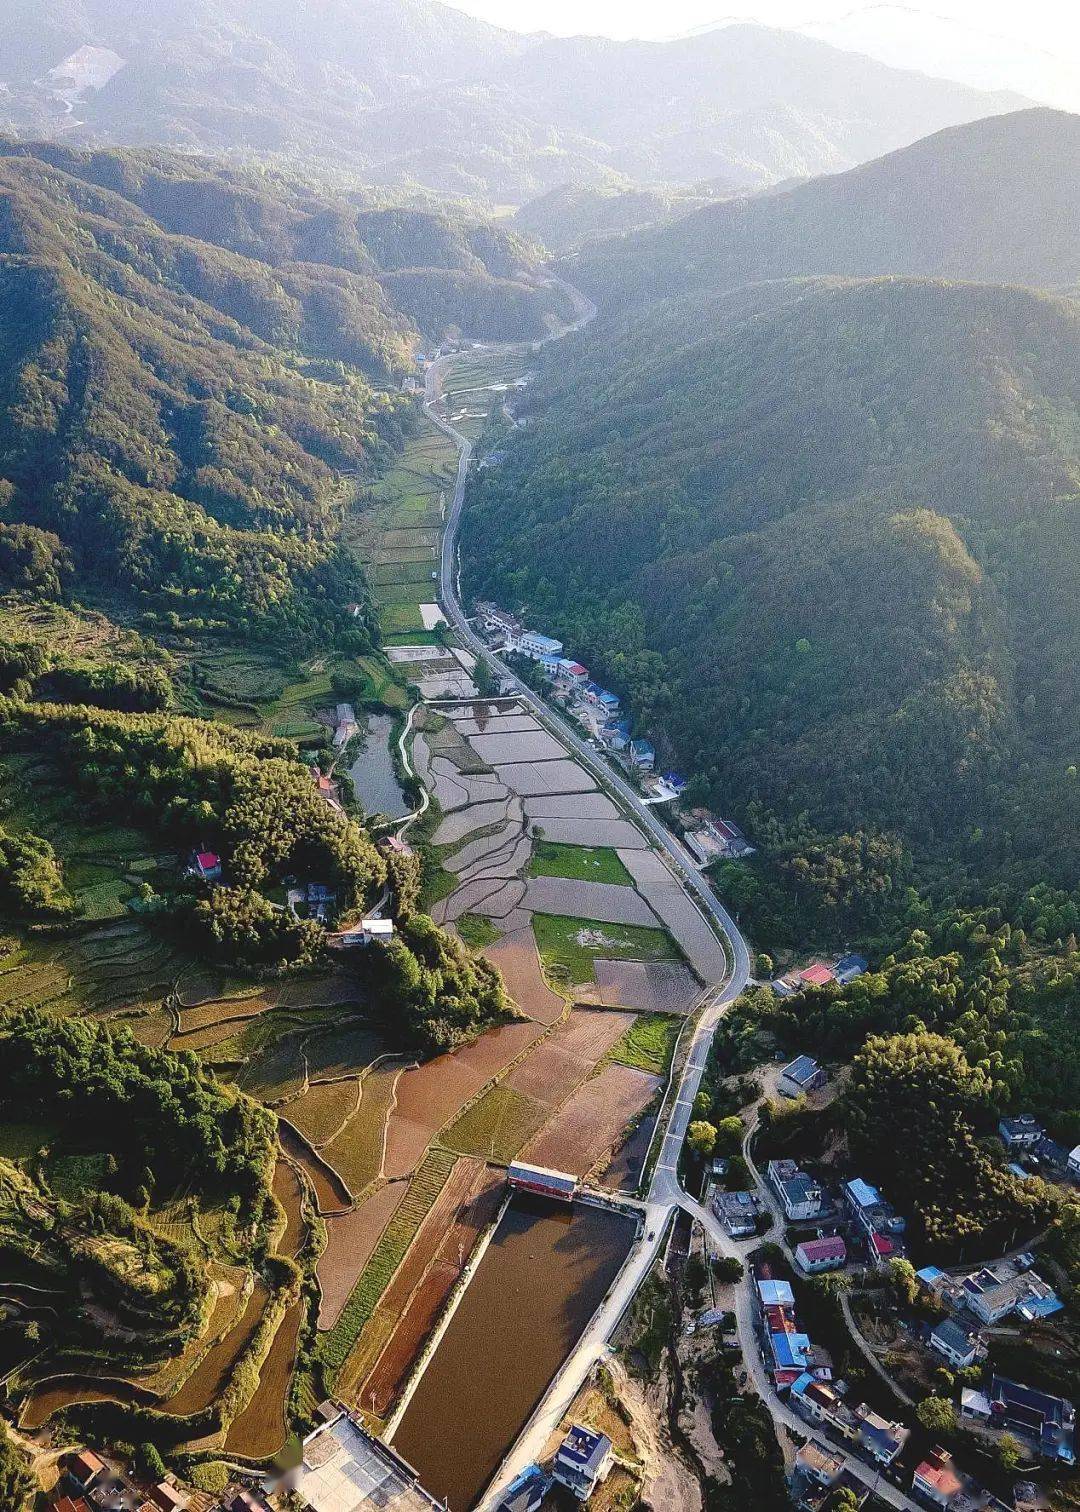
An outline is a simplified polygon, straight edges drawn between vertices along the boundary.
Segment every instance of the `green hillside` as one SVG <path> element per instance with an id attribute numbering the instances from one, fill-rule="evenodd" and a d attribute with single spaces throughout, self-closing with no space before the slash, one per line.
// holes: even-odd
<path id="1" fill-rule="evenodd" d="M 897 832 L 924 858 L 944 846 L 982 873 L 1037 864 L 1043 876 L 1070 878 L 1080 857 L 1074 783 L 1080 711 L 1071 671 L 1080 648 L 1075 535 L 1080 463 L 1080 304 L 1029 291 L 915 280 L 830 280 L 775 284 L 655 305 L 643 316 L 611 319 L 559 350 L 536 393 L 537 419 L 513 440 L 505 467 L 483 473 L 467 510 L 464 560 L 475 562 L 469 587 L 527 611 L 629 698 L 638 722 L 726 808 L 759 801 L 792 821 L 802 812 L 828 833 L 878 827 Z"/>

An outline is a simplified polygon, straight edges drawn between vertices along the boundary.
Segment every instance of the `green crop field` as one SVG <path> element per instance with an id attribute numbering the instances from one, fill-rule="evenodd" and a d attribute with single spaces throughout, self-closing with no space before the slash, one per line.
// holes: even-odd
<path id="1" fill-rule="evenodd" d="M 543 875 L 624 885 L 633 885 L 633 879 L 614 849 L 588 847 L 571 844 L 560 844 L 540 839 L 536 844 L 529 867 L 529 876 Z"/>
<path id="2" fill-rule="evenodd" d="M 280 1112 L 316 1149 L 320 1148 L 333 1138 L 358 1108 L 358 1081 L 354 1078 L 342 1081 L 313 1084 L 298 1098 L 287 1103 Z"/>
<path id="3" fill-rule="evenodd" d="M 362 1079 L 360 1104 L 356 1112 L 339 1135 L 322 1151 L 323 1157 L 331 1164 L 354 1194 L 358 1194 L 381 1173 L 385 1127 L 393 1096 L 394 1085 L 401 1070 L 401 1062 L 384 1063 L 366 1072 Z"/>
<path id="4" fill-rule="evenodd" d="M 401 1262 L 420 1226 L 445 1184 L 457 1158 L 446 1150 L 430 1150 L 411 1180 L 406 1196 L 391 1219 L 356 1284 L 337 1323 L 318 1339 L 318 1353 L 332 1380 L 336 1380 L 362 1330 Z"/>
<path id="5" fill-rule="evenodd" d="M 462 940 L 472 949 L 477 951 L 482 950 L 499 938 L 499 931 L 492 921 L 484 916 L 472 913 L 465 913 L 455 921 L 455 926 Z"/>
<path id="6" fill-rule="evenodd" d="M 594 962 L 597 958 L 654 961 L 683 959 L 677 947 L 664 930 L 650 927 L 619 924 L 604 924 L 559 915 L 533 914 L 532 922 L 538 950 L 545 968 L 558 977 L 575 984 L 595 981 Z"/>
<path id="7" fill-rule="evenodd" d="M 508 1087 L 496 1084 L 458 1118 L 443 1135 L 443 1143 L 458 1153 L 477 1156 L 486 1160 L 507 1164 L 512 1161 L 527 1142 L 543 1125 L 550 1116 L 551 1110 L 533 1099 Z"/>
<path id="8" fill-rule="evenodd" d="M 670 1014 L 653 1013 L 640 1015 L 634 1023 L 614 1045 L 605 1057 L 605 1063 L 612 1062 L 625 1065 L 654 1074 L 663 1075 L 667 1072 L 683 1020 Z"/>

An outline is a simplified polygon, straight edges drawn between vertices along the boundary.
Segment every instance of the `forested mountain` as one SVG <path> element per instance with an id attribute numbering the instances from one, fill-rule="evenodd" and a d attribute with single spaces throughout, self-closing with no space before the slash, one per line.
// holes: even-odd
<path id="1" fill-rule="evenodd" d="M 584 250 L 568 273 L 609 308 L 696 290 L 721 290 L 754 280 L 826 273 L 861 276 L 891 273 L 1060 286 L 1080 280 L 1080 116 L 1043 108 L 980 120 L 947 130 L 843 174 L 814 179 L 788 191 L 710 205 L 659 229 Z"/>
<path id="2" fill-rule="evenodd" d="M 614 185 L 581 186 L 566 184 L 553 189 L 520 207 L 514 216 L 513 226 L 554 253 L 566 251 L 584 242 L 660 225 L 700 208 L 725 192 L 720 186 L 627 188 Z"/>
<path id="3" fill-rule="evenodd" d="M 1080 304 L 1027 290 L 911 279 L 781 281 L 658 304 L 644 313 L 608 319 L 561 347 L 535 393 L 536 418 L 510 442 L 508 462 L 481 475 L 465 520 L 464 560 L 475 562 L 470 586 L 530 614 L 629 698 L 639 722 L 681 766 L 704 775 L 713 801 L 741 809 L 756 799 L 791 819 L 802 811 L 829 834 L 857 828 L 894 830 L 924 856 L 943 843 L 982 873 L 1035 866 L 1040 876 L 1073 880 L 1080 856 L 1075 791 L 1080 709 L 1071 669 L 1080 653 L 1080 566 L 1075 548 L 1080 470 Z"/>
<path id="4" fill-rule="evenodd" d="M 732 26 L 671 43 L 528 37 L 497 29 L 432 0 L 202 0 L 144 5 L 101 0 L 17 0 L 5 9 L 5 48 L 0 63 L 0 128 L 85 142 L 180 146 L 197 150 L 299 159 L 376 183 L 407 185 L 499 203 L 518 203 L 565 183 L 592 184 L 623 174 L 638 182 L 712 180 L 743 187 L 848 167 L 942 126 L 1017 107 L 1021 100 L 898 70 L 806 37 L 755 26 Z"/>
<path id="5" fill-rule="evenodd" d="M 396 383 L 421 340 L 412 311 L 427 337 L 459 323 L 478 335 L 536 335 L 555 296 L 500 274 L 523 267 L 524 247 L 512 237 L 411 212 L 361 215 L 329 204 L 253 192 L 203 166 L 155 156 L 0 146 L 0 574 L 18 586 L 53 592 L 69 572 L 121 590 L 149 609 L 250 626 L 277 622 L 310 633 L 331 605 L 365 597 L 359 570 L 333 543 L 343 501 L 341 473 L 369 469 L 400 432 L 404 407 L 375 386 Z M 409 248 L 429 266 L 409 263 Z"/>

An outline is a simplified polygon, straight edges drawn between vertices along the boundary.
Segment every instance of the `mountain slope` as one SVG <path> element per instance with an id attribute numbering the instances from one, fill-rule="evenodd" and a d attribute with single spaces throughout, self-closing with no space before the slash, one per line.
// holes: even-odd
<path id="1" fill-rule="evenodd" d="M 710 205 L 670 225 L 583 253 L 570 272 L 600 300 L 613 307 L 695 290 L 721 290 L 759 279 L 835 273 L 859 276 L 896 273 L 1047 285 L 1068 284 L 1080 277 L 1080 116 L 1039 109 L 997 116 L 947 130 L 843 174 L 811 181 L 787 192 Z"/>
<path id="2" fill-rule="evenodd" d="M 411 366 L 422 329 L 437 334 L 449 323 L 471 325 L 476 334 L 535 334 L 548 296 L 540 289 L 493 275 L 488 267 L 513 269 L 520 243 L 501 234 L 404 211 L 392 224 L 330 206 L 253 193 L 202 165 L 156 156 L 7 147 L 0 145 L 0 582 L 25 587 L 27 574 L 43 589 L 74 579 L 82 591 L 113 593 L 159 620 L 166 614 L 259 632 L 283 628 L 310 638 L 344 620 L 344 604 L 365 599 L 363 572 L 335 543 L 347 495 L 343 473 L 370 473 L 400 437 L 409 406 L 396 391 L 400 374 Z M 408 267 L 410 248 L 436 266 Z"/>
<path id="3" fill-rule="evenodd" d="M 595 183 L 621 173 L 639 182 L 716 180 L 750 188 L 798 175 L 836 171 L 910 141 L 929 130 L 1018 106 L 1021 100 L 895 69 L 809 38 L 755 26 L 732 26 L 676 42 L 615 42 L 600 38 L 525 37 L 489 26 L 432 0 L 168 0 L 150 7 L 111 0 L 20 0 L 8 7 L 0 78 L 0 128 L 95 143 L 158 144 L 208 151 L 293 157 L 381 182 L 517 204 L 566 182 Z"/>
<path id="4" fill-rule="evenodd" d="M 714 802 L 741 805 L 756 799 L 834 830 L 867 824 L 895 828 L 918 848 L 946 838 L 954 850 L 978 830 L 979 865 L 998 864 L 1014 852 L 1037 856 L 1047 875 L 1063 875 L 1080 860 L 1080 829 L 1061 810 L 1080 739 L 1080 701 L 1066 671 L 1080 654 L 1080 569 L 1069 543 L 1080 493 L 1080 305 L 1023 290 L 911 280 L 829 280 L 773 284 L 658 304 L 643 315 L 609 320 L 559 353 L 536 392 L 537 418 L 510 443 L 507 463 L 481 475 L 466 513 L 464 559 L 475 561 L 470 587 L 530 612 L 615 685 L 668 756 L 706 778 Z"/>

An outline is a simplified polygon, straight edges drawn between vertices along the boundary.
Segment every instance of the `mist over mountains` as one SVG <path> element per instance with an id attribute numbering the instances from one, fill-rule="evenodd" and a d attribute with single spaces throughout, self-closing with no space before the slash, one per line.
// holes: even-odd
<path id="1" fill-rule="evenodd" d="M 246 6 L 238 0 L 163 0 L 149 8 L 123 0 L 15 0 L 6 8 L 4 53 L 0 61 L 0 130 L 86 142 L 170 146 L 202 151 L 306 159 L 375 183 L 515 204 L 565 183 L 711 181 L 724 188 L 753 188 L 787 178 L 837 171 L 912 141 L 929 131 L 1021 105 L 1019 97 L 988 93 L 879 63 L 806 37 L 755 26 L 735 26 L 668 43 L 524 36 L 488 25 L 432 0 L 261 0 Z"/>

